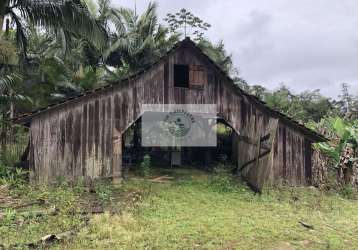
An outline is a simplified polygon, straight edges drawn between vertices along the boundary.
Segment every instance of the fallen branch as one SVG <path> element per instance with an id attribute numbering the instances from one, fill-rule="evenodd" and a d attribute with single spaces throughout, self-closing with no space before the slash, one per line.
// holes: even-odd
<path id="1" fill-rule="evenodd" d="M 315 228 L 313 226 L 302 221 L 299 221 L 300 224 L 304 227 L 308 229 L 314 230 L 313 229 Z"/>
<path id="2" fill-rule="evenodd" d="M 160 180 L 150 180 L 151 182 L 158 183 L 170 183 L 170 181 Z"/>
<path id="3" fill-rule="evenodd" d="M 161 180 L 163 179 L 162 177 L 160 178 L 159 177 L 152 179 L 136 178 L 131 178 L 131 180 L 140 181 L 148 181 L 158 183 L 168 183 L 171 181 L 167 180 Z M 175 177 L 168 177 L 164 179 L 170 179 Z"/>
<path id="4" fill-rule="evenodd" d="M 151 181 L 159 181 L 164 179 L 165 180 L 175 179 L 173 178 L 175 177 L 171 177 L 166 175 L 165 176 L 161 176 L 151 179 Z"/>
<path id="5" fill-rule="evenodd" d="M 37 200 L 32 202 L 21 204 L 18 205 L 13 207 L 15 209 L 23 208 L 26 207 L 36 205 L 42 205 L 46 204 L 46 201 L 42 199 Z"/>

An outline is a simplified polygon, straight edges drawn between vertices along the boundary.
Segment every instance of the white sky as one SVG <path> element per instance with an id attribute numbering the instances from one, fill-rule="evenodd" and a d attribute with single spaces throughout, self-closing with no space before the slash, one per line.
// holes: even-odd
<path id="1" fill-rule="evenodd" d="M 235 65 L 239 70 L 240 76 L 252 84 L 259 84 L 271 89 L 277 88 L 283 82 L 293 90 L 298 91 L 320 89 L 324 95 L 336 98 L 340 91 L 340 83 L 345 82 L 350 83 L 353 94 L 358 94 L 358 0 L 227 0 L 223 1 L 213 0 L 194 0 L 190 1 L 168 0 L 157 0 L 159 6 L 158 11 L 161 20 L 168 12 L 173 13 L 184 7 L 205 21 L 213 25 L 206 35 L 214 42 L 223 40 L 228 52 L 232 53 Z M 135 0 L 111 0 L 115 6 L 134 7 Z M 141 13 L 150 2 L 146 0 L 137 0 L 137 12 Z"/>

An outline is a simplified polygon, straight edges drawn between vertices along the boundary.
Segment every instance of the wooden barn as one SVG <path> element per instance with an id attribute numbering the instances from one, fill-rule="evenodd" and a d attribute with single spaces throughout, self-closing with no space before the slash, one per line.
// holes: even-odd
<path id="1" fill-rule="evenodd" d="M 326 141 L 324 137 L 296 122 L 283 114 L 268 107 L 261 101 L 238 88 L 231 79 L 187 37 L 175 46 L 157 62 L 143 71 L 120 82 L 90 91 L 28 114 L 18 117 L 15 121 L 30 127 L 30 145 L 29 156 L 31 181 L 48 183 L 55 182 L 59 176 L 71 181 L 81 178 L 89 179 L 106 178 L 120 179 L 122 175 L 122 135 L 133 123 L 141 117 L 140 108 L 142 104 L 217 104 L 217 117 L 221 119 L 235 131 L 235 148 L 237 159 L 237 170 L 253 189 L 260 190 L 264 183 L 282 179 L 293 185 L 307 185 L 311 183 L 312 172 L 311 143 Z"/>

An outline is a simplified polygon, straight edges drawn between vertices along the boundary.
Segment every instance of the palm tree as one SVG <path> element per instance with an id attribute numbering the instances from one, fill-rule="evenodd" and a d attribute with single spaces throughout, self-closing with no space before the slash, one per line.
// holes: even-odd
<path id="1" fill-rule="evenodd" d="M 232 58 L 232 56 L 227 54 L 227 53 L 224 47 L 223 41 L 220 41 L 216 44 L 211 43 L 209 40 L 202 38 L 204 39 L 200 39 L 197 45 L 206 54 L 223 70 L 227 73 L 233 75 L 237 75 L 237 71 L 233 65 Z"/>
<path id="2" fill-rule="evenodd" d="M 6 65 L 13 65 L 17 64 L 17 56 L 16 49 L 11 42 L 1 38 L 0 36 L 0 65 Z M 2 67 L 0 66 L 0 70 Z"/>
<path id="3" fill-rule="evenodd" d="M 116 30 L 115 34 L 113 34 L 111 46 L 109 48 L 104 54 L 107 63 L 111 66 L 115 66 L 119 68 L 120 75 L 136 72 L 155 61 L 172 46 L 177 41 L 179 36 L 175 34 L 170 36 L 168 29 L 158 23 L 158 18 L 156 12 L 158 6 L 154 3 L 150 3 L 147 9 L 143 14 L 139 16 L 131 9 L 125 8 L 121 8 L 112 12 L 111 21 L 114 25 Z"/>
<path id="4" fill-rule="evenodd" d="M 24 100 L 27 98 L 17 93 L 16 90 L 15 86 L 17 82 L 21 80 L 21 75 L 15 73 L 11 73 L 13 74 L 0 75 L 0 101 L 1 111 L 3 112 L 7 112 L 5 111 L 10 110 L 10 118 L 13 118 L 13 102 L 15 101 L 19 101 Z M 10 105 L 10 108 L 7 106 Z"/>
<path id="5" fill-rule="evenodd" d="M 32 103 L 34 107 L 40 107 L 59 99 L 73 95 L 98 86 L 104 83 L 99 80 L 104 70 L 97 66 L 97 59 L 93 60 L 96 65 L 92 65 L 91 58 L 88 58 L 88 42 L 82 39 L 73 38 L 67 52 L 64 52 L 61 42 L 50 35 L 33 31 L 30 36 L 28 50 L 28 62 L 27 66 L 30 70 L 24 71 L 24 78 L 23 91 L 29 95 L 34 97 Z"/>
<path id="6" fill-rule="evenodd" d="M 40 27 L 52 32 L 56 35 L 61 35 L 68 40 L 73 36 L 77 36 L 85 38 L 97 46 L 101 47 L 105 44 L 107 36 L 105 31 L 98 21 L 92 18 L 85 4 L 83 4 L 81 0 L 2 0 L 0 3 L 0 28 L 2 29 L 5 17 L 9 17 L 12 23 L 16 28 L 16 41 L 19 49 L 26 57 L 28 36 L 27 35 L 27 29 L 29 25 Z"/>
<path id="7" fill-rule="evenodd" d="M 15 73 L 10 74 L 4 74 L 0 75 L 0 133 L 0 160 L 4 158 L 6 146 L 6 137 L 8 133 L 9 126 L 8 125 L 9 118 L 13 118 L 14 112 L 14 103 L 20 101 L 27 99 L 27 98 L 21 95 L 16 92 L 16 87 L 17 83 L 21 80 L 21 76 Z"/>

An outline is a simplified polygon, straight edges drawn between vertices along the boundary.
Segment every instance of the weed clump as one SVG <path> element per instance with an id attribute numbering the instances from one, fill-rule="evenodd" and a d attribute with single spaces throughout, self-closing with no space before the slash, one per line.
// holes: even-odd
<path id="1" fill-rule="evenodd" d="M 110 187 L 110 184 L 105 182 L 97 182 L 95 186 L 95 192 L 97 195 L 97 197 L 102 204 L 104 204 L 110 202 L 112 199 L 112 191 Z"/>
<path id="2" fill-rule="evenodd" d="M 19 185 L 26 183 L 27 181 L 26 179 L 28 175 L 28 172 L 23 170 L 19 168 L 11 168 L 4 164 L 0 161 L 0 185 L 18 186 Z"/>
<path id="3" fill-rule="evenodd" d="M 213 174 L 210 176 L 208 184 L 211 189 L 215 191 L 222 192 L 232 192 L 236 190 L 237 188 L 234 182 L 230 173 L 230 171 L 225 165 L 221 164 L 218 164 L 213 170 Z"/>
<path id="4" fill-rule="evenodd" d="M 143 160 L 140 164 L 139 168 L 140 172 L 141 175 L 147 177 L 150 175 L 151 165 L 151 159 L 150 155 L 146 154 L 145 156 L 144 154 Z"/>
<path id="5" fill-rule="evenodd" d="M 349 199 L 357 199 L 358 195 L 357 190 L 352 186 L 354 185 L 347 184 L 343 186 L 342 186 L 340 190 L 340 193 L 344 198 Z"/>

